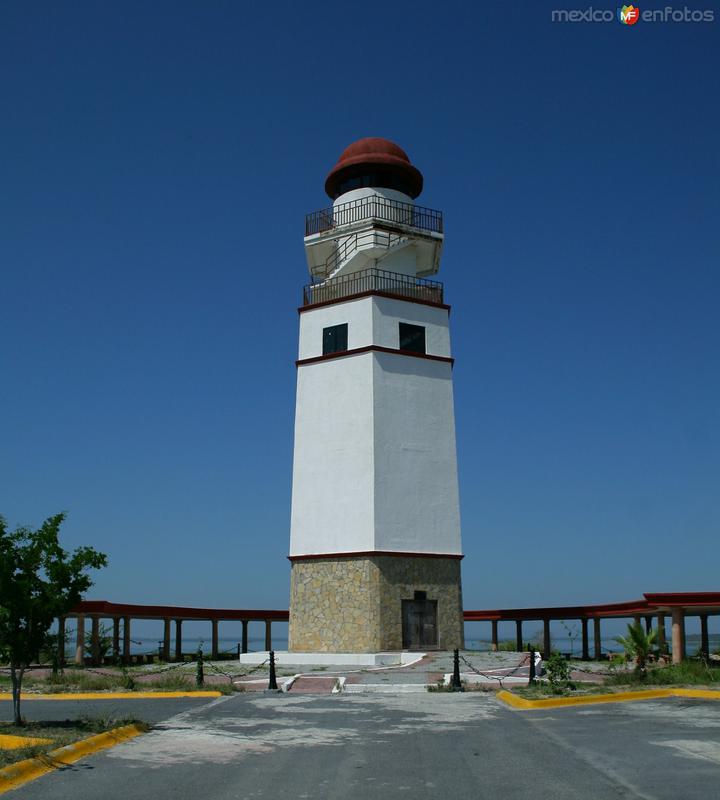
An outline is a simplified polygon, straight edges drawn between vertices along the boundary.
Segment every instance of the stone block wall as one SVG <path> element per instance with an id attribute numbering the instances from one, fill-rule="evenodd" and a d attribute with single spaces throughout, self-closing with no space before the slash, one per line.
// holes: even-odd
<path id="1" fill-rule="evenodd" d="M 444 650 L 464 647 L 464 634 L 460 564 L 460 559 L 419 557 L 374 557 L 380 576 L 380 635 L 384 650 L 402 650 L 402 600 L 413 599 L 415 590 L 426 591 L 428 599 L 438 601 L 438 646 Z"/>
<path id="2" fill-rule="evenodd" d="M 402 600 L 412 600 L 416 591 L 425 591 L 429 600 L 437 600 L 439 645 L 443 650 L 463 646 L 462 596 L 459 559 L 409 556 L 371 555 L 296 560 L 292 563 L 289 638 L 289 650 L 297 652 L 374 652 L 402 649 Z"/>

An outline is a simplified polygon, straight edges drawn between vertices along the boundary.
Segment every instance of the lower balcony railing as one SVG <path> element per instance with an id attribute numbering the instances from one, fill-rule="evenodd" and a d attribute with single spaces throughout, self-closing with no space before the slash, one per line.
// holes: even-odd
<path id="1" fill-rule="evenodd" d="M 398 297 L 440 304 L 443 304 L 443 286 L 441 282 L 418 278 L 375 268 L 372 268 L 305 286 L 303 292 L 303 306 L 332 301 L 367 292 L 380 292 Z"/>

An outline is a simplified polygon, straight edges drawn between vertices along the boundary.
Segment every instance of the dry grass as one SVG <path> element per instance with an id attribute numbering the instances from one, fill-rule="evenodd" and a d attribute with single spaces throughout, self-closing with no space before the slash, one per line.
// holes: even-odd
<path id="1" fill-rule="evenodd" d="M 50 751 L 97 734 L 130 724 L 134 724 L 147 730 L 149 726 L 142 721 L 132 718 L 121 718 L 106 717 L 104 718 L 85 718 L 77 720 L 36 722 L 27 722 L 21 727 L 17 727 L 8 722 L 0 722 L 0 734 L 48 739 L 49 743 L 32 745 L 15 749 L 0 749 L 0 768 L 26 759 L 45 754 Z"/>

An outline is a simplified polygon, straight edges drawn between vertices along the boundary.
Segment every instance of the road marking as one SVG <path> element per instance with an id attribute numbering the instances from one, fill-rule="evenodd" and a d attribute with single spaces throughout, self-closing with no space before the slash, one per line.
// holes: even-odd
<path id="1" fill-rule="evenodd" d="M 140 735 L 144 730 L 135 725 L 129 725 L 103 733 L 88 738 L 54 750 L 40 757 L 27 759 L 4 768 L 0 770 L 0 794 L 7 792 L 54 770 L 74 763 L 85 757 L 109 748 Z"/>
<path id="2" fill-rule="evenodd" d="M 428 684 L 421 683 L 417 684 L 365 684 L 345 683 L 342 690 L 346 694 L 407 694 L 428 693 Z"/>

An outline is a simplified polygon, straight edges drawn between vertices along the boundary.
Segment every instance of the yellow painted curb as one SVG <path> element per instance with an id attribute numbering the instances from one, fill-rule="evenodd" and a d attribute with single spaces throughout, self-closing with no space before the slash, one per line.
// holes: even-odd
<path id="1" fill-rule="evenodd" d="M 696 689 L 680 688 L 672 690 L 675 696 L 700 698 L 705 699 L 720 700 L 720 691 L 712 690 L 704 690 Z"/>
<path id="2" fill-rule="evenodd" d="M 627 702 L 672 697 L 692 697 L 716 700 L 720 700 L 720 691 L 708 690 L 673 688 L 648 690 L 567 697 L 550 698 L 537 700 L 529 700 L 504 690 L 497 693 L 498 698 L 515 709 L 527 710 L 595 704 Z"/>
<path id="3" fill-rule="evenodd" d="M 20 748 L 52 743 L 53 739 L 20 736 L 4 734 L 0 734 L 0 749 L 20 749 Z"/>
<path id="4" fill-rule="evenodd" d="M 44 755 L 24 760 L 4 768 L 0 769 L 0 794 L 7 792 L 54 770 L 74 763 L 85 757 L 106 749 L 144 733 L 142 729 L 135 725 L 129 725 L 99 734 L 54 750 Z"/>
<path id="5" fill-rule="evenodd" d="M 74 693 L 53 693 L 49 694 L 21 693 L 21 699 L 30 701 L 35 700 L 94 700 L 117 699 L 157 699 L 197 697 L 215 698 L 223 695 L 219 691 L 174 691 L 138 692 L 96 692 Z M 12 695 L 8 693 L 0 693 L 0 701 L 12 700 Z"/>

